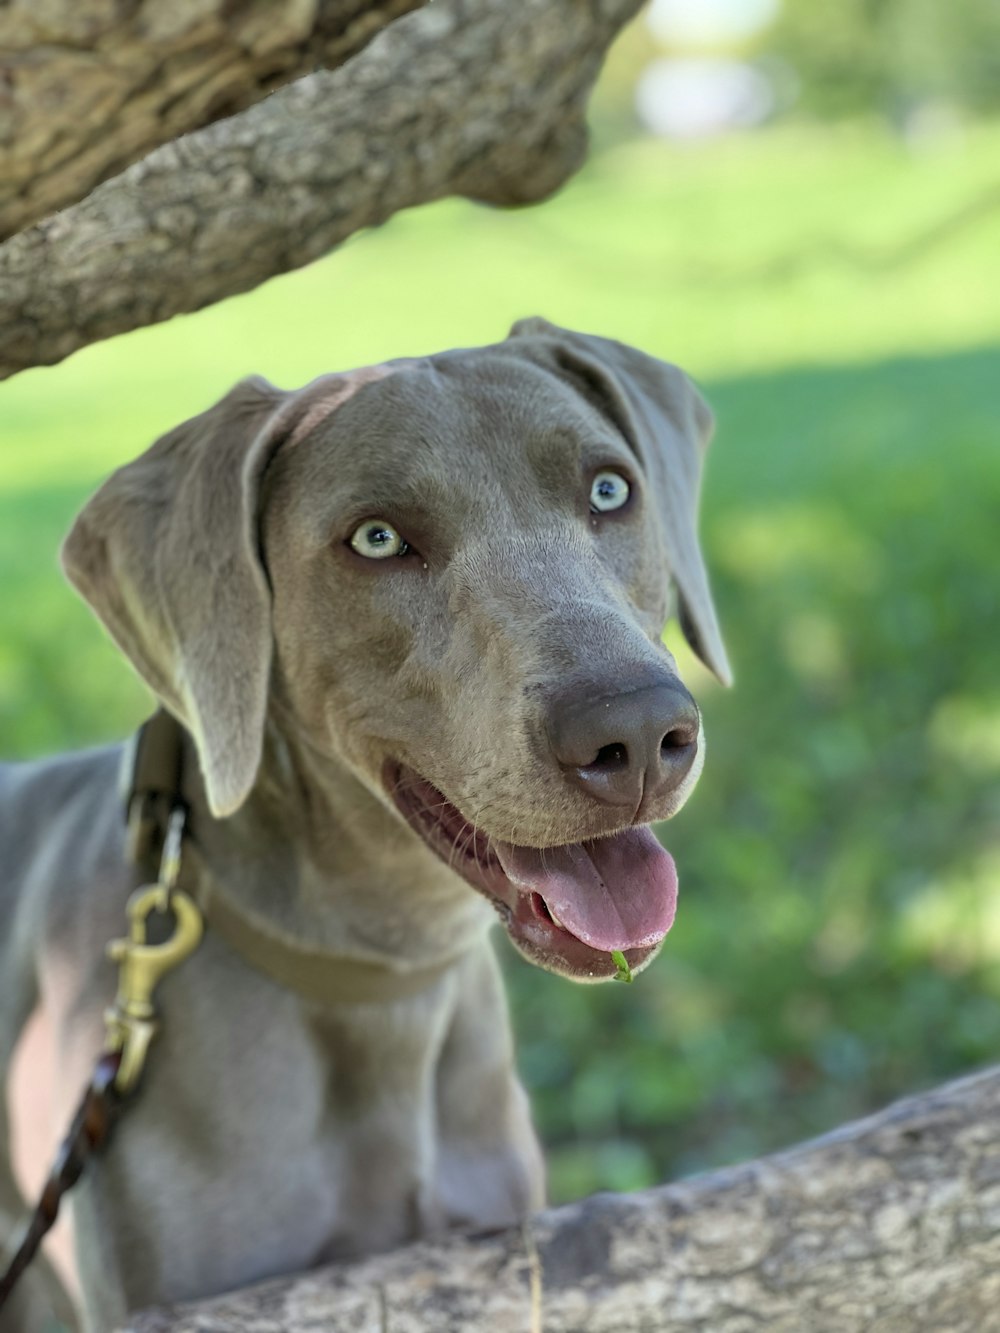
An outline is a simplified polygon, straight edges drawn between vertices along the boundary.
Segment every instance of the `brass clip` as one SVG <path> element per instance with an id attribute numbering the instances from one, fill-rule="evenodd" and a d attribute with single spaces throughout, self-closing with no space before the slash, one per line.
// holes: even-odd
<path id="1" fill-rule="evenodd" d="M 114 1082 L 117 1092 L 124 1094 L 131 1090 L 141 1075 L 149 1045 L 157 1030 L 153 994 L 161 979 L 186 959 L 198 945 L 203 933 L 203 919 L 198 907 L 187 894 L 159 883 L 135 890 L 127 903 L 128 937 L 112 941 L 107 947 L 108 958 L 119 964 L 118 989 L 114 1003 L 105 1013 L 107 1051 L 121 1054 L 121 1063 Z M 153 912 L 159 912 L 166 892 L 175 922 L 174 932 L 160 944 L 147 943 L 147 920 Z"/>

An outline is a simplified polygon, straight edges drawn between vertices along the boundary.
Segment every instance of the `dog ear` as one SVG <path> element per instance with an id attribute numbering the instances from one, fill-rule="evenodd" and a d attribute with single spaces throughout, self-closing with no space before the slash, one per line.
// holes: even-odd
<path id="1" fill-rule="evenodd" d="M 271 650 L 269 589 L 257 548 L 258 491 L 265 467 L 284 436 L 281 410 L 290 397 L 259 378 L 242 381 L 216 405 L 162 437 L 140 458 L 116 471 L 80 513 L 61 551 L 64 571 L 154 693 L 188 727 L 196 742 L 212 813 L 222 816 L 233 812 L 248 794 L 260 763 Z"/>
<path id="2" fill-rule="evenodd" d="M 511 330 L 510 337 L 530 339 L 537 344 L 531 355 L 572 380 L 600 410 L 611 417 L 638 456 L 656 498 L 666 556 L 678 589 L 678 612 L 682 630 L 695 653 L 725 686 L 732 684 L 732 674 L 721 635 L 697 534 L 697 515 L 704 454 L 712 434 L 714 419 L 708 406 L 688 377 L 678 368 L 615 341 L 567 331 L 538 318 L 518 321 Z"/>
<path id="3" fill-rule="evenodd" d="M 190 731 L 196 743 L 212 813 L 220 818 L 232 813 L 244 802 L 256 778 L 262 751 L 272 650 L 270 589 L 259 543 L 259 498 L 266 469 L 281 445 L 297 443 L 362 384 L 386 372 L 381 367 L 325 377 L 297 393 L 282 392 L 259 377 L 242 381 L 216 405 L 162 437 L 139 458 L 115 472 L 81 512 L 62 548 L 63 569 L 146 683 Z"/>

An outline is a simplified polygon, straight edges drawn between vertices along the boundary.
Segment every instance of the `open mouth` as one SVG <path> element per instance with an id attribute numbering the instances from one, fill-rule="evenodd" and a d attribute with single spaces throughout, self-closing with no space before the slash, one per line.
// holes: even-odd
<path id="1" fill-rule="evenodd" d="M 542 849 L 516 845 L 490 838 L 468 821 L 437 788 L 403 765 L 387 763 L 383 780 L 406 821 L 441 859 L 495 905 L 515 945 L 534 963 L 579 980 L 602 980 L 617 975 L 611 951 L 622 952 L 634 973 L 652 960 L 673 923 L 678 895 L 675 864 L 648 826 L 632 826 L 606 837 Z"/>

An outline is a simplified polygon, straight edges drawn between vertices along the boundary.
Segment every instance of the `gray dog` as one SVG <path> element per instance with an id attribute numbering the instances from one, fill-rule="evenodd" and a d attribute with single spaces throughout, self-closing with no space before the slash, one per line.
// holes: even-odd
<path id="1" fill-rule="evenodd" d="M 109 1147 L 71 1198 L 84 1328 L 107 1333 L 138 1307 L 192 1299 L 446 1229 L 507 1226 L 543 1202 L 543 1165 L 513 1061 L 507 1014 L 487 929 L 498 914 L 517 948 L 534 963 L 579 981 L 614 976 L 616 950 L 638 971 L 654 957 L 673 921 L 675 867 L 647 826 L 679 810 L 703 766 L 700 715 L 660 637 L 674 607 L 693 649 L 723 682 L 730 678 L 696 535 L 697 491 L 712 415 L 682 372 L 625 346 L 530 319 L 501 344 L 328 376 L 293 394 L 250 379 L 112 476 L 79 516 L 63 550 L 66 573 L 184 733 L 183 795 L 190 812 L 183 867 L 208 921 L 202 946 L 161 987 L 162 1027 L 140 1088 Z M 29 1015 L 43 1009 L 58 1043 L 58 1115 L 69 1113 L 102 1041 L 102 1015 L 115 983 L 103 946 L 122 931 L 124 902 L 140 876 L 126 855 L 120 791 L 121 746 L 0 771 L 0 1068 L 6 1068 Z M 21 1207 L 9 1165 L 0 1161 L 0 1230 Z M 308 973 L 345 978 L 341 996 L 325 1004 L 297 980 Z M 35 1294 L 27 1283 L 5 1330 L 33 1330 Z"/>

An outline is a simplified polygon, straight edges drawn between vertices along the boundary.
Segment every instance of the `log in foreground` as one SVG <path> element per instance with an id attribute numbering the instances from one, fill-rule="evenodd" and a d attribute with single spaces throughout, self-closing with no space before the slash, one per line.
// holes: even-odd
<path id="1" fill-rule="evenodd" d="M 895 1104 L 888 1110 L 785 1153 L 635 1195 L 601 1195 L 536 1217 L 528 1228 L 482 1239 L 456 1238 L 256 1287 L 207 1304 L 137 1315 L 126 1333 L 472 1333 L 674 1333 L 695 1329 L 732 1333 L 984 1333 L 1000 1329 L 1000 1068 Z"/>
<path id="2" fill-rule="evenodd" d="M 402 208 L 455 194 L 506 207 L 545 199 L 580 166 L 586 148 L 585 105 L 609 43 L 642 0 L 441 0 L 394 22 L 344 66 L 305 77 L 246 110 L 158 149 L 69 209 L 8 239 L 0 248 L 0 379 L 30 366 L 53 363 L 88 343 L 210 304 L 319 257 L 360 229 L 383 222 Z"/>
<path id="3" fill-rule="evenodd" d="M 186 0 L 183 4 L 110 4 L 105 0 L 52 0 L 0 6 L 0 239 L 81 198 L 95 186 L 165 142 L 252 105 L 278 87 L 321 67 L 336 67 L 358 52 L 382 27 L 426 0 Z"/>

